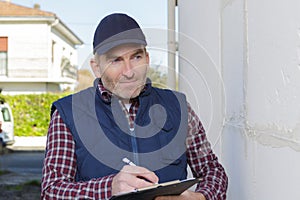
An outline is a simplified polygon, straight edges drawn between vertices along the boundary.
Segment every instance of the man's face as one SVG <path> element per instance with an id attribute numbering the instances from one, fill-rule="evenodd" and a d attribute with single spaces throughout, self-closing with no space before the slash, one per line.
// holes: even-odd
<path id="1" fill-rule="evenodd" d="M 107 52 L 106 54 L 98 56 L 95 60 L 95 65 L 93 69 L 97 77 L 100 77 L 103 83 L 104 87 L 119 97 L 125 100 L 138 96 L 140 92 L 143 88 L 146 81 L 146 76 L 149 64 L 149 56 L 144 47 L 140 45 L 130 44 L 126 45 L 122 45 L 114 48 Z"/>

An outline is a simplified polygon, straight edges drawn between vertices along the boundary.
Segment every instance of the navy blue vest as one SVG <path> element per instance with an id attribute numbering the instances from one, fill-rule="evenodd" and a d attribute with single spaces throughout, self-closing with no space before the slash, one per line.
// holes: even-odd
<path id="1" fill-rule="evenodd" d="M 187 132 L 187 103 L 184 95 L 175 91 L 153 88 L 149 82 L 146 90 L 140 94 L 139 99 L 140 106 L 136 117 L 134 130 L 130 129 L 128 123 L 118 99 L 113 96 L 110 102 L 102 100 L 100 92 L 97 86 L 99 79 L 95 79 L 94 86 L 75 94 L 63 98 L 53 103 L 51 114 L 57 108 L 63 120 L 72 133 L 76 146 L 77 169 L 76 178 L 77 181 L 86 181 L 94 178 L 101 177 L 116 173 L 121 169 L 124 164 L 122 158 L 127 157 L 137 164 L 155 172 L 159 178 L 159 182 L 163 182 L 178 179 L 185 179 L 187 175 L 186 146 L 185 144 Z"/>

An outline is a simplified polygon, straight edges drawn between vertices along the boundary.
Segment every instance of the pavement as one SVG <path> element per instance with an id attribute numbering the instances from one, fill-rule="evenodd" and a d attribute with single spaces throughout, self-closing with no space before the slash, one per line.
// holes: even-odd
<path id="1" fill-rule="evenodd" d="M 38 136 L 32 137 L 28 136 L 24 137 L 16 136 L 13 138 L 15 139 L 15 143 L 13 145 L 9 145 L 8 144 L 7 149 L 14 151 L 44 151 L 46 146 L 46 136 Z"/>

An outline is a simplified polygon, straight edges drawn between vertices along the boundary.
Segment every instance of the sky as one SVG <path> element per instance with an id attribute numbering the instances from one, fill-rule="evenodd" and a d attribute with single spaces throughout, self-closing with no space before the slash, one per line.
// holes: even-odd
<path id="1" fill-rule="evenodd" d="M 68 26 L 84 43 L 84 45 L 78 48 L 78 62 L 79 68 L 85 68 L 91 55 L 92 49 L 92 41 L 94 32 L 100 20 L 108 14 L 115 12 L 120 12 L 125 13 L 131 16 L 144 28 L 167 29 L 167 0 L 94 0 L 87 0 L 83 1 L 75 0 L 11 0 L 12 3 L 28 7 L 32 7 L 36 4 L 39 4 L 41 10 L 55 13 L 62 22 Z M 164 59 L 164 57 L 160 57 L 155 59 L 158 60 Z M 164 62 L 163 60 L 158 62 Z"/>

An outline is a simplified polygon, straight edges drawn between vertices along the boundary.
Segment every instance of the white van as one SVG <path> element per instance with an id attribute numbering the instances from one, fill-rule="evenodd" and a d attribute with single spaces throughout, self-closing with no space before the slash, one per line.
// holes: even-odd
<path id="1" fill-rule="evenodd" d="M 0 119 L 2 132 L 1 130 L 0 135 L 0 145 L 10 145 L 14 143 L 14 124 L 12 112 L 10 107 L 7 103 L 1 102 L 0 103 Z"/>

